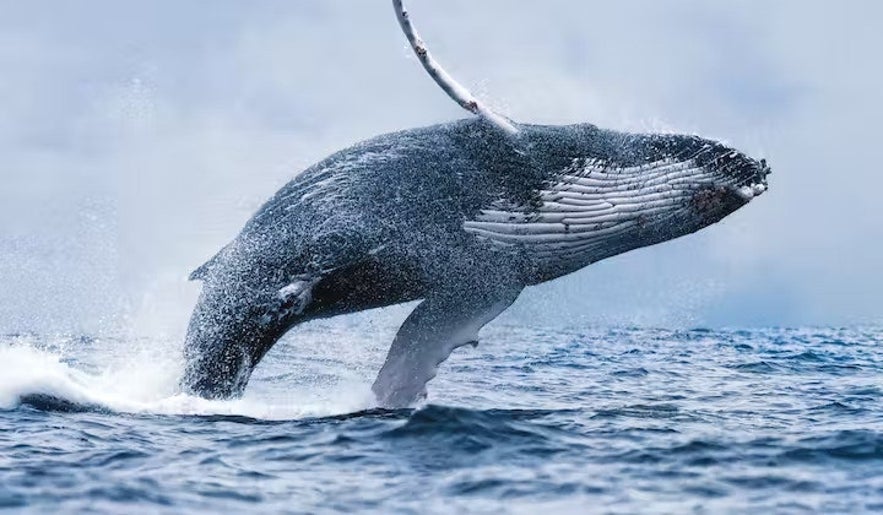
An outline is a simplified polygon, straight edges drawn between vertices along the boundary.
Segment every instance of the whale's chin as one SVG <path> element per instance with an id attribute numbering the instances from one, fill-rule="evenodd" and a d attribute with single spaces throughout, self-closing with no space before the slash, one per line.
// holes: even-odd
<path id="1" fill-rule="evenodd" d="M 704 222 L 703 226 L 710 225 L 719 221 L 743 207 L 767 191 L 768 187 L 764 182 L 754 182 L 739 186 L 730 185 L 704 188 L 693 194 L 691 204 L 693 210 Z"/>

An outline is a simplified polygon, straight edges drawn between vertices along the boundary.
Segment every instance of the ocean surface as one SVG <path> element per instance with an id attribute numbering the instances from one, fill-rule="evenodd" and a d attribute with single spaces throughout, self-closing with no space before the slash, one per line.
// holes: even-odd
<path id="1" fill-rule="evenodd" d="M 498 324 L 485 329 L 479 347 L 459 349 L 430 385 L 428 402 L 414 410 L 374 410 L 367 391 L 396 327 L 328 322 L 298 328 L 273 350 L 256 373 L 246 397 L 234 402 L 211 402 L 173 394 L 180 363 L 180 343 L 155 339 L 7 335 L 0 338 L 0 509 L 40 512 L 172 513 L 238 511 L 309 513 L 334 512 L 422 513 L 796 513 L 883 512 L 883 329 L 664 330 L 588 328 L 558 331 Z"/>

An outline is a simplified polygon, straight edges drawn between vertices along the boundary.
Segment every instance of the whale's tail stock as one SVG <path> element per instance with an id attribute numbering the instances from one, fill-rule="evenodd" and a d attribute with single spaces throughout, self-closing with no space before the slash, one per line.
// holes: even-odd
<path id="1" fill-rule="evenodd" d="M 281 290 L 268 288 L 259 282 L 203 274 L 196 277 L 204 281 L 203 291 L 191 317 L 184 346 L 185 372 L 180 386 L 185 393 L 207 398 L 224 399 L 241 396 L 254 368 L 288 328 L 302 320 L 304 307 L 310 302 L 312 282 L 307 280 L 294 282 Z"/>
<path id="2" fill-rule="evenodd" d="M 261 317 L 258 312 L 261 302 L 238 295 L 232 295 L 223 288 L 207 283 L 204 287 L 190 321 L 185 341 L 184 354 L 186 366 L 181 386 L 184 393 L 212 399 L 225 399 L 242 395 L 254 367 L 272 343 L 268 345 L 262 343 L 269 340 L 272 329 L 261 323 Z"/>

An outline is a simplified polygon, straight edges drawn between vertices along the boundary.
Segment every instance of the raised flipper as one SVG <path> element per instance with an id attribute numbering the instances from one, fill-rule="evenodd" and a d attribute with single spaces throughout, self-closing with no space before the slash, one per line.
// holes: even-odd
<path id="1" fill-rule="evenodd" d="M 519 286 L 503 286 L 489 291 L 448 291 L 427 297 L 408 317 L 396 336 L 385 362 L 372 387 L 380 405 L 389 408 L 407 407 L 425 395 L 425 386 L 436 374 L 439 366 L 456 348 L 477 342 L 479 330 L 495 318 L 513 303 L 523 288 Z"/>

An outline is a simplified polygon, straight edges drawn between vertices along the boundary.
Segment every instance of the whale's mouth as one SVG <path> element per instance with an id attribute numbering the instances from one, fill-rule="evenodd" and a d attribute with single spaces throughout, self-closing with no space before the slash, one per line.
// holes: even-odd
<path id="1" fill-rule="evenodd" d="M 692 197 L 692 205 L 696 212 L 711 222 L 715 222 L 744 206 L 767 191 L 768 187 L 767 178 L 771 171 L 765 160 L 756 161 L 738 153 L 732 152 L 726 155 L 727 160 L 721 168 L 724 172 L 724 179 L 716 185 L 710 185 L 695 191 Z"/>
<path id="2" fill-rule="evenodd" d="M 697 213 L 711 223 L 718 221 L 733 212 L 744 206 L 767 191 L 768 185 L 765 179 L 752 180 L 740 185 L 727 185 L 706 187 L 694 193 L 692 197 L 692 206 Z"/>
<path id="3" fill-rule="evenodd" d="M 740 207 L 766 192 L 768 188 L 767 184 L 763 183 L 751 183 L 751 184 L 740 186 L 729 186 L 709 187 L 700 190 L 693 195 L 693 205 L 699 212 L 712 211 L 716 208 L 731 205 L 734 207 Z"/>
<path id="4" fill-rule="evenodd" d="M 750 178 L 741 185 L 734 187 L 734 193 L 747 203 L 766 192 L 768 187 L 767 177 L 772 173 L 770 168 L 765 159 L 761 159 L 754 167 L 754 172 Z"/>

